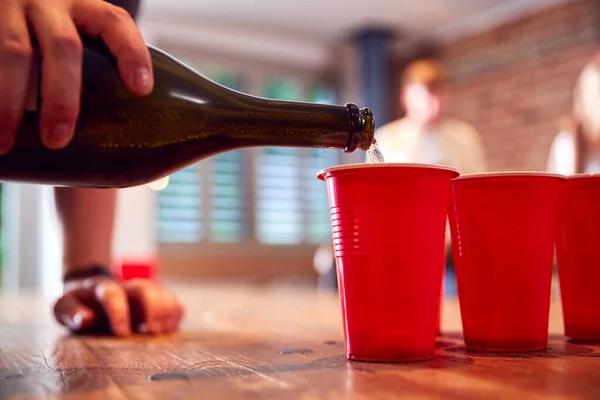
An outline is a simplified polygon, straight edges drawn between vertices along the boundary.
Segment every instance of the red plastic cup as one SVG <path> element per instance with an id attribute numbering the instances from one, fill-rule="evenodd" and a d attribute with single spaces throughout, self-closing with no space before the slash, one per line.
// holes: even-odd
<path id="1" fill-rule="evenodd" d="M 158 274 L 159 265 L 159 261 L 157 257 L 152 257 L 122 258 L 115 260 L 113 269 L 116 277 L 123 281 L 140 278 L 145 279 L 156 279 Z"/>
<path id="2" fill-rule="evenodd" d="M 574 339 L 585 340 L 600 340 L 600 291 L 597 286 L 600 281 L 600 175 L 582 175 L 569 176 L 562 188 L 559 199 L 559 233 L 557 237 L 557 260 L 565 329 L 565 335 Z"/>
<path id="3" fill-rule="evenodd" d="M 464 175 L 452 181 L 450 219 L 457 285 L 466 348 L 477 351 L 516 352 L 541 350 L 547 347 L 554 242 L 557 225 L 557 211 L 558 193 L 564 177 L 557 175 L 524 172 Z"/>
<path id="4" fill-rule="evenodd" d="M 441 316 L 443 304 L 444 296 L 444 288 L 445 266 L 445 262 L 442 270 L 442 274 L 441 291 L 439 305 L 437 320 L 437 324 L 436 333 L 438 336 L 442 336 L 441 325 Z M 446 257 L 444 254 L 444 259 L 446 259 Z"/>
<path id="5" fill-rule="evenodd" d="M 433 358 L 438 322 L 444 254 L 444 239 L 450 180 L 458 175 L 455 169 L 430 165 L 381 163 L 377 164 L 356 164 L 333 167 L 320 172 L 318 177 L 327 183 L 345 338 L 345 348 L 348 359 L 361 361 L 394 362 L 427 360 Z"/>

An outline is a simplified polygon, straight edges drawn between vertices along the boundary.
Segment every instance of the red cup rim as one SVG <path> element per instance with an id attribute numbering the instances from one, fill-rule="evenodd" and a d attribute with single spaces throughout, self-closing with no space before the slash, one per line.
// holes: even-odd
<path id="1" fill-rule="evenodd" d="M 586 179 L 599 179 L 600 177 L 600 173 L 576 173 L 578 174 L 573 174 L 566 177 L 567 180 Z"/>
<path id="2" fill-rule="evenodd" d="M 420 163 L 392 163 L 385 162 L 381 163 L 358 163 L 339 165 L 323 169 L 317 173 L 317 178 L 321 180 L 325 180 L 325 175 L 334 172 L 343 170 L 373 168 L 407 168 L 405 169 L 417 168 L 435 170 L 441 170 L 448 171 L 453 173 L 453 178 L 459 176 L 459 172 L 457 168 L 444 165 Z"/>
<path id="3" fill-rule="evenodd" d="M 495 172 L 477 173 L 465 174 L 453 179 L 454 181 L 471 179 L 482 178 L 488 178 L 511 177 L 536 177 L 557 178 L 561 180 L 567 179 L 564 175 L 559 174 L 542 172 L 538 171 L 504 171 L 500 172 Z"/>

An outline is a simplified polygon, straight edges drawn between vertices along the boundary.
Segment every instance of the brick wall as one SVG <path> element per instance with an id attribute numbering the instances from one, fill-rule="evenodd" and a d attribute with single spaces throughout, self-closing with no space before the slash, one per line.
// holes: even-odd
<path id="1" fill-rule="evenodd" d="M 511 22 L 495 29 L 440 46 L 440 56 L 447 66 L 450 83 L 451 100 L 448 106 L 450 113 L 473 124 L 482 136 L 488 157 L 489 167 L 493 170 L 544 170 L 550 145 L 559 127 L 560 118 L 570 114 L 574 86 L 580 71 L 596 51 L 600 51 L 600 0 L 575 0 Z"/>

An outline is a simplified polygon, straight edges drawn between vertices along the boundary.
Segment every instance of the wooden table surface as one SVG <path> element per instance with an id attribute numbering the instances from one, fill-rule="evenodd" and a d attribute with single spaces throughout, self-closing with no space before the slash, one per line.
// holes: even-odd
<path id="1" fill-rule="evenodd" d="M 162 337 L 138 336 L 125 340 L 103 337 L 71 337 L 50 319 L 51 302 L 46 299 L 23 296 L 16 298 L 4 296 L 0 301 L 0 398 L 133 399 L 353 399 L 525 399 L 600 399 L 600 345 L 567 342 L 561 335 L 562 325 L 559 303 L 553 302 L 549 350 L 527 354 L 479 354 L 466 351 L 461 338 L 458 304 L 454 299 L 444 304 L 443 329 L 447 333 L 438 339 L 436 356 L 432 361 L 397 365 L 349 362 L 345 359 L 342 341 L 341 320 L 337 295 L 290 287 L 207 286 L 177 285 L 176 289 L 186 305 L 188 313 L 180 334 Z"/>

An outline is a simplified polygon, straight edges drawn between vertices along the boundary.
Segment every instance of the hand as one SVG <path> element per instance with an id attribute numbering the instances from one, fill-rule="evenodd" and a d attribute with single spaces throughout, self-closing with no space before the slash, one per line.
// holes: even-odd
<path id="1" fill-rule="evenodd" d="M 118 61 L 119 70 L 125 84 L 134 94 L 145 95 L 151 92 L 153 85 L 153 77 L 150 55 L 142 37 L 130 15 L 123 9 L 100 0 L 0 0 L 0 155 L 8 152 L 14 144 L 15 133 L 21 123 L 32 62 L 32 46 L 28 22 L 31 29 L 31 34 L 36 36 L 42 58 L 41 89 L 42 105 L 40 113 L 40 131 L 42 142 L 49 148 L 57 149 L 66 146 L 73 136 L 75 123 L 79 113 L 82 57 L 83 51 L 78 29 L 90 35 L 101 38 Z"/>
<path id="2" fill-rule="evenodd" d="M 155 281 L 143 279 L 138 279 L 122 282 L 118 282 L 106 277 L 94 277 L 81 280 L 71 281 L 66 284 L 64 293 L 54 306 L 54 314 L 57 321 L 72 331 L 78 333 L 90 332 L 101 333 L 109 331 L 118 336 L 124 337 L 129 335 L 134 331 L 154 334 L 169 333 L 177 330 L 183 315 L 183 307 L 173 293 Z"/>

